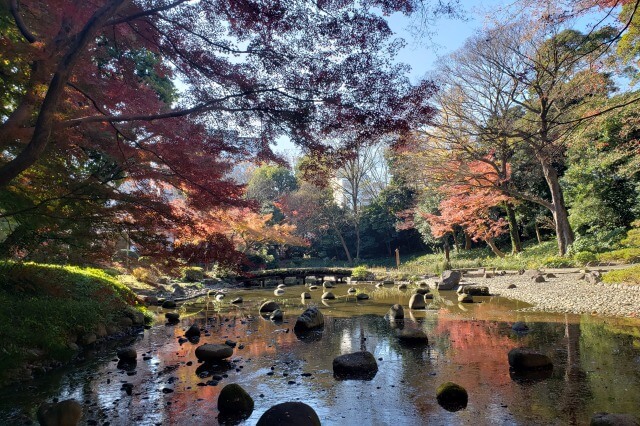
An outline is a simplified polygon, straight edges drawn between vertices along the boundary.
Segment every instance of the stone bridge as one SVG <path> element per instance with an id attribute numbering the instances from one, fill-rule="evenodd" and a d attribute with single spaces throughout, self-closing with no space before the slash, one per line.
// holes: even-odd
<path id="1" fill-rule="evenodd" d="M 283 284 L 286 278 L 295 278 L 299 283 L 304 285 L 309 277 L 313 277 L 318 280 L 324 280 L 328 277 L 333 277 L 336 282 L 342 282 L 347 277 L 351 276 L 351 269 L 343 268 L 287 268 L 285 269 L 278 269 L 255 271 L 247 272 L 236 277 L 237 282 L 241 282 L 246 286 L 259 285 L 264 287 L 267 280 L 281 280 Z"/>

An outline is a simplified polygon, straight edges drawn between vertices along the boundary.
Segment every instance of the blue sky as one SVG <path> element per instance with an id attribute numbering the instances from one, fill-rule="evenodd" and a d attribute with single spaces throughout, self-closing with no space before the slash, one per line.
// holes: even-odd
<path id="1" fill-rule="evenodd" d="M 428 37 L 415 38 L 410 30 L 412 20 L 400 14 L 395 14 L 389 17 L 388 21 L 391 28 L 397 36 L 403 38 L 408 44 L 398 55 L 398 61 L 411 65 L 412 69 L 411 75 L 412 81 L 416 82 L 432 69 L 438 57 L 444 56 L 454 51 L 462 46 L 467 38 L 471 36 L 475 31 L 482 28 L 485 15 L 498 7 L 512 3 L 510 0 L 462 0 L 464 19 L 449 19 L 439 18 L 429 30 L 433 33 Z"/>

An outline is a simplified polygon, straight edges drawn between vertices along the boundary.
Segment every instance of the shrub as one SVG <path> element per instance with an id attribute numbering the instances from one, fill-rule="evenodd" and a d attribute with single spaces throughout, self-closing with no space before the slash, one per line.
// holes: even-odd
<path id="1" fill-rule="evenodd" d="M 554 256 L 550 256 L 543 259 L 542 264 L 544 266 L 554 268 L 560 268 L 571 267 L 575 266 L 575 262 L 570 258 L 566 257 Z"/>
<path id="2" fill-rule="evenodd" d="M 594 252 L 586 251 L 583 251 L 576 253 L 573 257 L 574 260 L 579 263 L 585 265 L 583 264 L 588 264 L 588 263 L 597 261 L 597 257 Z"/>
<path id="3" fill-rule="evenodd" d="M 367 269 L 365 266 L 358 266 L 354 268 L 353 267 L 351 278 L 357 280 L 368 280 L 372 279 L 373 274 L 369 271 Z"/>
<path id="4" fill-rule="evenodd" d="M 189 282 L 194 282 L 202 280 L 204 277 L 204 270 L 200 267 L 191 266 L 189 267 L 183 267 L 181 270 L 181 276 L 182 280 Z"/>
<path id="5" fill-rule="evenodd" d="M 626 228 L 615 228 L 605 232 L 604 231 L 596 232 L 588 236 L 580 235 L 576 236 L 575 240 L 568 249 L 568 255 L 574 255 L 580 252 L 587 251 L 595 253 L 599 253 L 612 250 L 619 248 L 622 239 L 626 232 Z"/>
<path id="6" fill-rule="evenodd" d="M 598 254 L 598 260 L 605 262 L 618 262 L 631 263 L 640 262 L 640 247 L 629 247 L 605 253 Z"/>
<path id="7" fill-rule="evenodd" d="M 620 243 L 628 247 L 640 247 L 640 220 L 636 220 L 631 224 L 634 228 L 628 231 L 626 237 Z"/>
<path id="8" fill-rule="evenodd" d="M 132 274 L 137 280 L 146 283 L 155 283 L 158 277 L 156 276 L 154 272 L 146 268 L 141 267 L 133 268 Z"/>
<path id="9" fill-rule="evenodd" d="M 602 278 L 603 282 L 610 283 L 619 283 L 640 284 L 640 265 L 636 265 L 631 267 L 623 269 L 615 270 L 610 271 L 604 274 Z"/>

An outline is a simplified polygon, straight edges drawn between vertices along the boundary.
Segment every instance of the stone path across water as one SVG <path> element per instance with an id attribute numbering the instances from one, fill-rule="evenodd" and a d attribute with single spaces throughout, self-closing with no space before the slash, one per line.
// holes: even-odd
<path id="1" fill-rule="evenodd" d="M 580 272 L 562 272 L 558 270 L 543 271 L 552 272 L 557 278 L 546 278 L 545 282 L 535 282 L 529 277 L 525 275 L 510 274 L 488 278 L 467 278 L 467 281 L 490 287 L 491 293 L 533 304 L 534 307 L 525 309 L 534 311 L 539 310 L 552 312 L 600 314 L 606 316 L 623 316 L 640 317 L 640 286 L 631 286 L 622 284 L 616 285 L 602 283 L 592 284 L 580 279 Z M 506 288 L 511 284 L 515 284 L 516 288 L 510 289 Z"/>

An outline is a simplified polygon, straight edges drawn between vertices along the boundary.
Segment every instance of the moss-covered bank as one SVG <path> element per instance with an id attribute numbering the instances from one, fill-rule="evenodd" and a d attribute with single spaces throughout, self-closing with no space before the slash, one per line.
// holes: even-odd
<path id="1" fill-rule="evenodd" d="M 135 325 L 142 325 L 145 319 L 143 307 L 139 305 L 135 294 L 119 281 L 98 269 L 30 263 L 18 263 L 6 261 L 0 264 L 0 385 L 30 374 L 29 367 L 58 364 L 70 360 L 81 347 L 111 335 L 125 331 Z"/>

